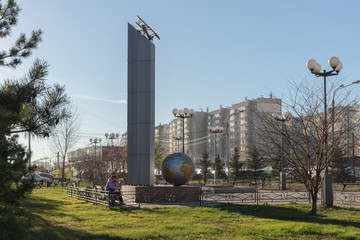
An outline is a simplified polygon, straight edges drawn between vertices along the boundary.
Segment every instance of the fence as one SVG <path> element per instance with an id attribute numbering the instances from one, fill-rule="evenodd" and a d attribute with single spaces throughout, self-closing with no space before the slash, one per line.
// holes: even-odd
<path id="1" fill-rule="evenodd" d="M 199 200 L 194 202 L 176 201 L 176 197 L 172 196 L 168 196 L 161 201 L 154 203 L 156 204 L 169 205 L 171 204 L 193 206 L 214 206 L 222 203 L 245 204 L 276 203 L 298 202 L 302 202 L 304 203 L 309 202 L 309 193 L 302 191 L 294 192 L 296 191 L 283 191 L 261 190 L 257 190 L 256 188 L 240 189 L 233 188 L 217 189 L 216 191 L 210 190 L 204 187 L 200 187 L 199 196 Z M 100 204 L 110 206 L 109 201 L 110 203 L 111 196 L 109 192 L 104 190 L 94 188 L 79 188 L 70 184 L 67 188 L 67 194 L 72 197 L 94 203 L 95 204 Z M 135 197 L 135 191 L 122 191 L 122 196 L 124 201 L 127 205 L 139 207 L 144 204 L 155 204 L 146 201 L 147 197 Z M 357 195 L 357 199 L 354 201 L 359 201 L 360 195 Z M 342 200 L 345 203 L 349 203 L 349 201 Z M 157 191 L 152 194 L 156 195 Z"/>
<path id="2" fill-rule="evenodd" d="M 356 191 L 334 191 L 334 196 L 333 194 L 334 200 L 334 205 L 341 206 L 352 207 L 356 208 L 360 208 L 360 192 Z"/>

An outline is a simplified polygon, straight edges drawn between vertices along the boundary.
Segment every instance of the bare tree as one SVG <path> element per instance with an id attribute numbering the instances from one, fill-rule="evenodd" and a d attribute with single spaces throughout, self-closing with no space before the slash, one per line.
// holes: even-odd
<path id="1" fill-rule="evenodd" d="M 165 157 L 166 149 L 164 149 L 161 145 L 161 143 L 159 137 L 156 137 L 155 142 L 155 162 L 155 168 L 159 174 L 162 168 L 162 163 Z"/>
<path id="2" fill-rule="evenodd" d="M 119 161 L 117 164 L 120 174 L 120 178 L 124 178 L 123 179 L 125 183 L 127 180 L 127 174 L 126 176 L 127 170 L 127 146 L 121 146 L 120 156 Z"/>
<path id="3" fill-rule="evenodd" d="M 67 108 L 67 112 L 70 113 L 68 117 L 57 125 L 56 129 L 52 132 L 51 137 L 51 148 L 54 153 L 59 153 L 62 160 L 62 178 L 66 177 L 65 176 L 65 160 L 68 152 L 75 146 L 79 139 L 78 133 L 81 125 L 81 121 L 77 112 L 75 108 L 70 105 Z"/>
<path id="4" fill-rule="evenodd" d="M 295 172 L 299 181 L 305 185 L 311 197 L 312 203 L 312 208 L 311 213 L 316 215 L 317 209 L 317 202 L 319 190 L 323 182 L 325 172 L 329 167 L 332 157 L 335 153 L 334 145 L 339 146 L 345 150 L 348 141 L 344 140 L 354 125 L 343 121 L 348 112 L 354 105 L 355 101 L 350 99 L 351 94 L 345 94 L 337 98 L 337 102 L 326 120 L 324 114 L 324 100 L 321 92 L 321 88 L 305 80 L 299 84 L 293 83 L 288 96 L 283 103 L 283 109 L 293 115 L 291 121 L 281 122 L 269 117 L 258 116 L 261 130 L 259 136 L 262 140 L 269 155 L 276 156 L 281 151 L 283 164 Z M 327 95 L 329 99 L 335 89 L 333 84 Z M 331 141 L 326 141 L 331 132 L 336 132 L 330 137 Z M 332 131 L 332 126 L 336 126 L 336 131 Z"/>

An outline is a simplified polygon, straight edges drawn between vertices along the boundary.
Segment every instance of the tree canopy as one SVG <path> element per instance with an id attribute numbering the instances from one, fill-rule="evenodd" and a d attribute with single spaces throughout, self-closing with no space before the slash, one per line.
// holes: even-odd
<path id="1" fill-rule="evenodd" d="M 65 87 L 58 84 L 48 85 L 45 80 L 48 74 L 48 70 L 49 64 L 45 61 L 36 59 L 29 71 L 25 76 L 20 79 L 5 79 L 0 85 L 0 196 L 0 203 L 8 205 L 13 205 L 18 203 L 18 199 L 24 196 L 26 192 L 31 191 L 32 186 L 31 182 L 23 182 L 21 178 L 33 168 L 27 166 L 28 158 L 24 147 L 18 143 L 19 134 L 25 132 L 39 136 L 43 136 L 47 137 L 58 123 L 68 115 L 64 107 L 68 101 L 68 97 L 65 93 Z M 37 30 L 32 32 L 31 36 L 28 39 L 25 34 L 21 34 L 10 49 L 6 51 L 0 51 L 0 67 L 9 67 L 16 68 L 25 58 L 29 57 L 42 39 L 42 30 Z M 0 38 L 4 38 L 10 36 L 12 28 L 16 25 L 20 9 L 14 0 L 8 0 L 6 4 L 0 4 Z"/>

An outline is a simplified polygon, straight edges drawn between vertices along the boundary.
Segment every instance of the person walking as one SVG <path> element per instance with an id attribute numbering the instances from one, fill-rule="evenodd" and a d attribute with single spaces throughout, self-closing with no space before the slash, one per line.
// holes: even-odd
<path id="1" fill-rule="evenodd" d="M 119 184 L 118 184 L 116 175 L 114 174 L 112 174 L 107 181 L 106 186 L 106 190 L 109 191 L 110 197 L 110 199 L 109 200 L 111 205 L 114 205 L 116 196 L 118 196 L 120 204 L 121 205 L 125 205 L 123 201 L 123 199 L 121 195 L 121 192 L 116 190 L 119 188 Z"/>

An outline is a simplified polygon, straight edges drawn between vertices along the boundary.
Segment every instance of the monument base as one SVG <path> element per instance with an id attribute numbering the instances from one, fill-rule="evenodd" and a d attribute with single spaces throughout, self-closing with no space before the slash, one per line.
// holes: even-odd
<path id="1" fill-rule="evenodd" d="M 167 185 L 147 186 L 139 186 L 123 185 L 122 188 L 123 195 L 132 195 L 130 198 L 135 199 L 135 202 L 140 203 L 161 203 L 182 202 L 195 202 L 200 200 L 200 187 L 196 186 L 171 186 Z"/>

